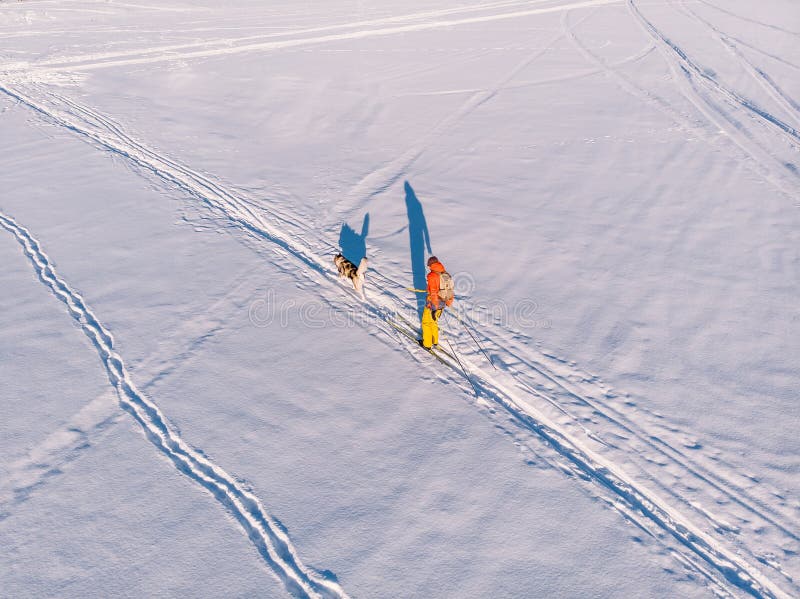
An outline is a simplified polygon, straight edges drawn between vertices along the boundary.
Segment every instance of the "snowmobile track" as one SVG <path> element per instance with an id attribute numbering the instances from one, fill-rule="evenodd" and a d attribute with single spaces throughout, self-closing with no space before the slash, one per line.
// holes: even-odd
<path id="1" fill-rule="evenodd" d="M 103 326 L 81 296 L 76 292 L 58 275 L 40 244 L 29 231 L 4 214 L 0 213 L 0 225 L 16 237 L 40 279 L 58 299 L 65 303 L 69 312 L 95 346 L 123 408 L 138 422 L 147 437 L 165 457 L 172 461 L 179 471 L 202 486 L 232 513 L 267 562 L 291 594 L 300 597 L 324 597 L 343 598 L 348 597 L 336 581 L 323 578 L 302 563 L 288 536 L 274 519 L 269 515 L 255 495 L 201 452 L 189 446 L 170 424 L 158 406 L 145 396 L 131 379 L 122 357 L 115 351 L 113 337 Z"/>
<path id="2" fill-rule="evenodd" d="M 101 394 L 89 401 L 60 427 L 31 449 L 22 457 L 9 465 L 7 475 L 0 485 L 0 521 L 15 506 L 25 501 L 54 476 L 63 472 L 66 465 L 75 460 L 87 449 L 95 444 L 123 418 L 123 414 L 112 390 Z M 155 352 L 133 367 L 134 372 L 148 372 L 148 380 L 141 384 L 144 391 L 159 380 L 168 375 L 193 355 L 207 341 L 215 336 L 235 314 L 246 300 L 252 296 L 253 286 L 250 282 L 250 272 L 245 272 L 237 280 L 235 285 L 208 308 L 208 314 L 197 314 L 182 322 L 176 331 L 172 331 Z M 189 338 L 188 345 L 182 341 Z"/>

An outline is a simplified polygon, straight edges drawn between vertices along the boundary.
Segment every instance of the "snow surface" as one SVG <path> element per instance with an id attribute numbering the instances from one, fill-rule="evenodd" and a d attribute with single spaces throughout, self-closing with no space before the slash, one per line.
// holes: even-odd
<path id="1" fill-rule="evenodd" d="M 27 596 L 675 597 L 800 596 L 800 446 L 798 401 L 800 346 L 800 5 L 793 1 L 501 0 L 482 2 L 146 2 L 34 1 L 0 2 L 0 469 L 0 597 Z M 475 331 L 493 366 L 453 316 L 443 323 L 443 347 L 452 342 L 471 378 L 425 354 L 402 333 L 417 316 L 414 294 L 431 251 L 456 275 L 458 313 Z M 340 249 L 353 260 L 369 256 L 366 304 L 336 277 L 331 256 Z"/>

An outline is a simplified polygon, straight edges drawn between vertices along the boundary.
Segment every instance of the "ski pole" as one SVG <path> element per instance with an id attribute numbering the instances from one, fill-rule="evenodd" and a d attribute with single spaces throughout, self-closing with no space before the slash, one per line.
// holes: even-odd
<path id="1" fill-rule="evenodd" d="M 454 314 L 454 318 L 464 326 L 470 336 L 476 344 L 480 350 L 496 371 L 497 367 L 494 364 L 491 358 L 481 344 L 477 339 L 468 325 L 456 314 Z M 427 293 L 427 290 L 418 289 L 413 287 L 406 287 L 406 290 L 411 291 L 417 293 Z"/>
<path id="2" fill-rule="evenodd" d="M 497 371 L 497 367 L 494 364 L 491 358 L 477 339 L 470 328 L 457 314 L 453 314 L 454 318 L 464 326 L 470 336 L 493 367 Z"/>
<path id="3" fill-rule="evenodd" d="M 464 367 L 458 355 L 448 337 L 446 340 L 450 349 L 466 379 L 467 379 L 474 391 L 476 397 L 479 397 L 479 393 L 469 374 Z"/>

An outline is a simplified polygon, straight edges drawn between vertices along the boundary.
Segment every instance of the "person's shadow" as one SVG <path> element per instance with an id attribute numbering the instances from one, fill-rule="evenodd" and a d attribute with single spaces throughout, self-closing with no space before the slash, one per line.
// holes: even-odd
<path id="1" fill-rule="evenodd" d="M 429 233 L 422 205 L 410 184 L 406 181 L 404 185 L 406 206 L 407 210 L 412 273 L 414 286 L 417 290 L 427 289 L 425 251 L 432 253 Z M 418 316 L 421 317 L 426 303 L 426 293 L 416 293 Z"/>
<path id="2" fill-rule="evenodd" d="M 366 240 L 369 229 L 369 213 L 365 213 L 360 234 L 346 223 L 342 224 L 339 240 L 342 255 L 353 263 L 358 266 L 362 258 L 366 257 Z"/>

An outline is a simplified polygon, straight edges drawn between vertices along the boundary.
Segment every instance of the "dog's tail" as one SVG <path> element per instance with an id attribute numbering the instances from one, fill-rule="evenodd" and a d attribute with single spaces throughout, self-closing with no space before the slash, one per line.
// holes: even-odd
<path id="1" fill-rule="evenodd" d="M 367 269 L 368 263 L 367 257 L 363 257 L 360 262 L 356 272 L 357 276 L 363 276 Z"/>

